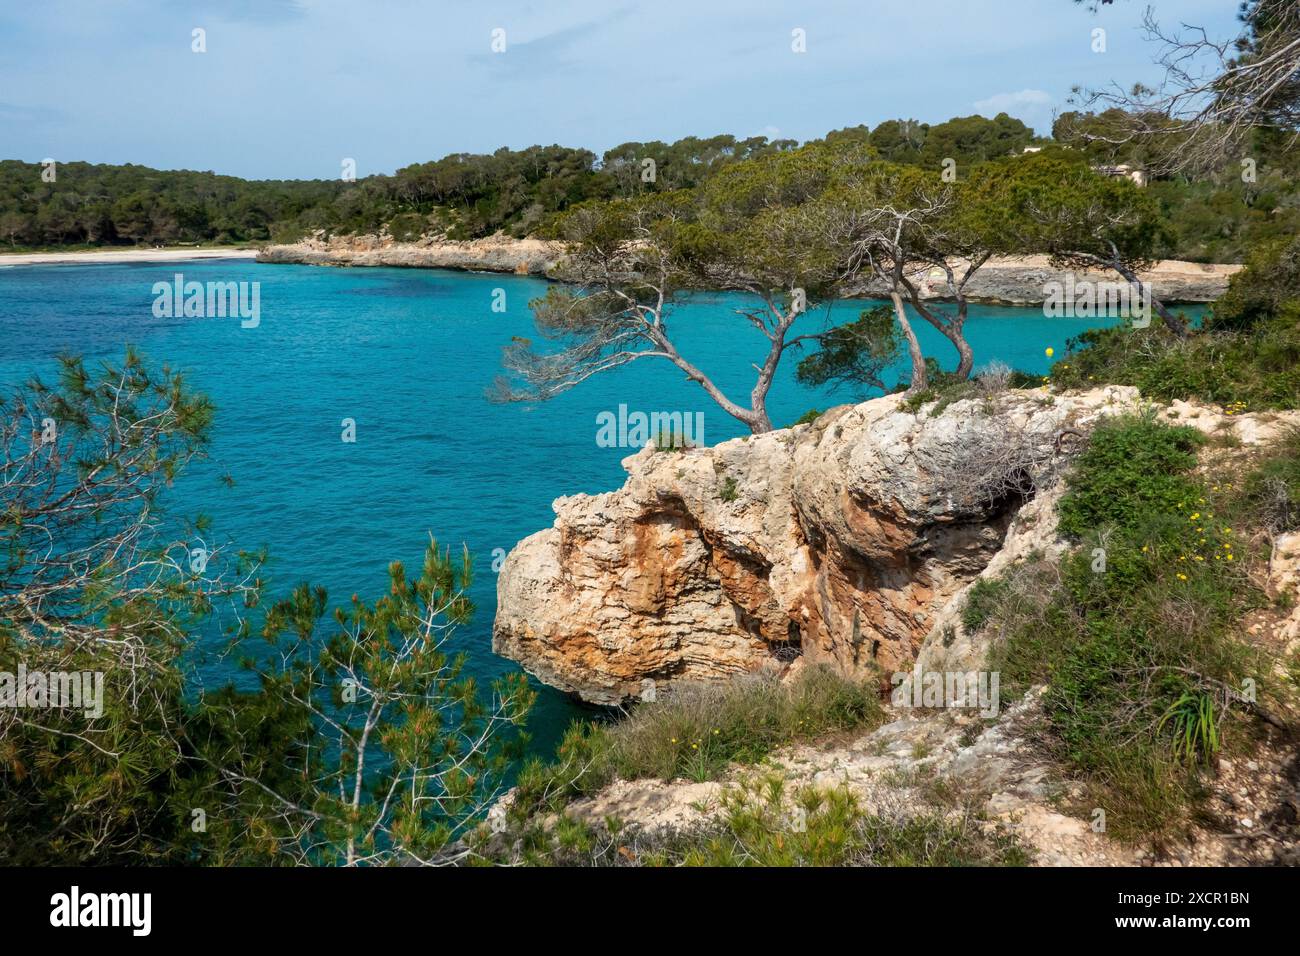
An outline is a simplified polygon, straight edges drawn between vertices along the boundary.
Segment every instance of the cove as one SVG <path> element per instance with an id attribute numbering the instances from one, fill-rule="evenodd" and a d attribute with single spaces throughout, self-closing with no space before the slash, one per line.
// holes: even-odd
<path id="1" fill-rule="evenodd" d="M 417 566 L 430 533 L 455 550 L 464 542 L 475 558 L 474 619 L 459 635 L 472 673 L 485 682 L 516 667 L 490 653 L 490 634 L 495 601 L 494 553 L 553 523 L 551 501 L 558 496 L 614 490 L 625 478 L 619 462 L 635 449 L 603 446 L 598 440 L 599 415 L 618 417 L 619 408 L 700 415 L 710 444 L 747 433 L 665 360 L 645 360 L 593 379 L 543 405 L 493 405 L 484 396 L 500 368 L 500 349 L 514 336 L 535 337 L 527 302 L 545 291 L 547 282 L 526 277 L 390 268 L 334 269 L 214 259 L 184 263 L 187 281 L 260 283 L 260 323 L 252 329 L 230 320 L 154 316 L 154 283 L 173 283 L 176 265 L 161 263 L 11 267 L 0 269 L 0 387 L 11 388 L 38 373 L 51 381 L 61 352 L 120 361 L 126 342 L 137 346 L 147 359 L 185 371 L 192 386 L 210 395 L 218 408 L 210 456 L 179 479 L 167 505 L 175 513 L 212 515 L 217 538 L 270 553 L 268 598 L 280 597 L 305 579 L 327 587 L 333 604 L 384 591 L 390 560 Z M 671 317 L 674 340 L 728 395 L 747 396 L 765 341 L 732 311 L 739 297 L 700 293 Z M 995 359 L 1030 373 L 1047 371 L 1046 348 L 1063 357 L 1069 337 L 1109 319 L 1044 317 L 1041 309 L 973 306 L 967 327 L 978 367 Z M 792 380 L 799 353 L 791 351 L 783 362 L 769 398 L 769 412 L 777 426 L 791 424 L 807 411 L 870 396 L 808 390 Z M 586 710 L 544 687 L 531 722 L 536 752 L 549 753 L 568 722 Z M 194 675 L 204 685 L 249 679 L 231 661 L 213 659 Z M 924 350 L 951 368 L 956 355 L 938 332 L 916 322 Z M 840 302 L 829 313 L 836 322 L 854 318 L 868 303 Z M 803 331 L 817 330 L 826 321 L 824 308 L 807 314 Z M 356 442 L 341 441 L 340 421 L 354 419 Z"/>

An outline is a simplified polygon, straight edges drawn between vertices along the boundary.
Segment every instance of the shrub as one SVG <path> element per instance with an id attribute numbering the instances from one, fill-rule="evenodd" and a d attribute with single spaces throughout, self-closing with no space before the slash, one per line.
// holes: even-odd
<path id="1" fill-rule="evenodd" d="M 1161 327 L 1135 331 L 1120 327 L 1090 330 L 1071 340 L 1068 360 L 1053 367 L 1051 380 L 1060 387 L 1087 388 L 1102 382 L 1135 386 L 1148 398 L 1164 401 L 1193 400 L 1252 409 L 1282 409 L 1298 407 L 1300 397 L 1300 305 L 1292 303 L 1281 312 L 1276 321 L 1251 333 L 1199 331 L 1182 340 Z"/>
<path id="2" fill-rule="evenodd" d="M 1227 292 L 1216 302 L 1207 329 L 1238 331 L 1252 329 L 1276 315 L 1290 302 L 1300 301 L 1300 236 L 1286 240 L 1276 240 L 1261 244 L 1252 250 L 1245 263 L 1245 268 L 1231 277 Z"/>
<path id="3" fill-rule="evenodd" d="M 1195 484 L 1183 474 L 1195 464 L 1194 450 L 1204 440 L 1198 431 L 1188 427 L 1171 427 L 1156 421 L 1152 415 L 1123 417 L 1103 424 L 1094 431 L 1088 445 L 1067 480 L 1067 493 L 1059 504 L 1060 530 L 1073 538 L 1112 523 L 1131 527 L 1149 513 L 1174 513 L 1178 504 L 1194 500 Z"/>
<path id="4" fill-rule="evenodd" d="M 1052 382 L 1065 387 L 1088 387 L 1099 382 L 1137 386 L 1146 397 L 1165 401 L 1193 399 L 1239 409 L 1280 409 L 1300 406 L 1300 238 L 1259 247 L 1249 258 L 1246 268 L 1232 277 L 1228 292 L 1216 302 L 1199 329 L 1182 339 L 1158 324 L 1139 331 L 1125 326 L 1089 330 L 1070 341 L 1070 355 L 1052 368 Z"/>
<path id="5" fill-rule="evenodd" d="M 809 667 L 788 685 L 767 677 L 744 677 L 725 685 L 697 685 L 684 688 L 662 703 L 640 706 L 628 719 L 608 729 L 614 740 L 613 769 L 623 778 L 656 777 L 666 780 L 682 777 L 699 781 L 720 778 L 733 763 L 755 763 L 781 744 L 875 724 L 882 713 L 876 688 L 849 680 L 824 667 Z"/>
<path id="6" fill-rule="evenodd" d="M 1027 865 L 1030 853 L 1002 828 L 986 826 L 971 805 L 947 806 L 933 800 L 910 814 L 899 811 L 865 810 L 848 788 L 791 787 L 781 775 L 770 773 L 746 779 L 723 794 L 721 812 L 714 818 L 685 828 L 646 830 L 620 826 L 616 820 L 597 827 L 562 817 L 552 828 L 532 827 L 521 841 L 524 861 L 535 865 L 767 867 L 820 866 L 955 866 Z"/>
<path id="7" fill-rule="evenodd" d="M 1016 370 L 1012 370 L 1007 380 L 1007 387 L 1014 389 L 1028 389 L 1041 387 L 1050 381 L 1050 377 Z"/>
<path id="8" fill-rule="evenodd" d="M 967 633 L 975 633 L 983 628 L 1004 597 L 1009 585 L 1006 580 L 982 578 L 976 581 L 968 591 L 962 615 L 963 627 Z"/>
<path id="9" fill-rule="evenodd" d="M 755 763 L 779 746 L 843 731 L 874 727 L 884 714 L 875 684 L 853 681 L 823 666 L 812 666 L 787 683 L 765 676 L 742 677 L 722 685 L 689 685 L 658 702 L 641 704 L 620 721 L 608 724 L 580 723 L 569 729 L 552 763 L 530 762 L 519 774 L 516 813 L 525 816 L 539 809 L 557 810 L 572 798 L 596 791 L 617 777 L 706 780 L 720 779 L 733 765 Z"/>
<path id="10" fill-rule="evenodd" d="M 1234 638 L 1241 615 L 1264 600 L 1248 574 L 1249 563 L 1264 556 L 1252 554 L 1240 516 L 1249 512 L 1248 495 L 1225 480 L 1210 487 L 1192 477 L 1194 440 L 1179 429 L 1144 418 L 1126 418 L 1101 425 L 1073 475 L 1060 511 L 1070 515 L 1081 544 L 1054 569 L 1038 563 L 1018 570 L 976 596 L 974 615 L 994 636 L 989 665 L 1012 691 L 1045 682 L 1046 745 L 1085 785 L 1086 806 L 1105 806 L 1111 834 L 1127 839 L 1172 833 L 1184 825 L 1202 790 L 1199 765 L 1211 760 L 1221 745 L 1224 724 L 1244 676 L 1265 673 L 1254 650 Z"/>
<path id="11" fill-rule="evenodd" d="M 1271 452 L 1246 479 L 1244 504 L 1250 520 L 1273 535 L 1281 534 L 1300 527 L 1300 430 L 1291 429 Z"/>

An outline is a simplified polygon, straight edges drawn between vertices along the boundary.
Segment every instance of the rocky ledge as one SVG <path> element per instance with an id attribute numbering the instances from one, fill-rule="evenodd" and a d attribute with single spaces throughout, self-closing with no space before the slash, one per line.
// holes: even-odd
<path id="1" fill-rule="evenodd" d="M 787 674 L 809 662 L 827 663 L 846 675 L 907 672 L 919 661 L 924 671 L 977 668 L 986 649 L 972 645 L 960 628 L 961 593 L 977 576 L 996 573 L 1031 552 L 1049 554 L 1064 547 L 1054 531 L 1059 473 L 1096 421 L 1140 405 L 1136 389 L 1111 386 L 1082 393 L 999 390 L 941 407 L 934 402 L 911 411 L 897 395 L 833 409 L 811 424 L 683 451 L 642 450 L 622 462 L 630 477 L 617 492 L 558 498 L 554 526 L 523 539 L 506 558 L 499 577 L 493 647 L 547 683 L 597 703 L 615 704 L 669 690 L 678 682 L 723 681 L 748 672 Z M 1291 416 L 1233 418 L 1178 403 L 1165 413 L 1196 427 L 1231 430 L 1244 445 L 1268 440 Z"/>
<path id="2" fill-rule="evenodd" d="M 1135 389 L 1109 388 L 1073 396 L 1006 390 L 938 409 L 934 403 L 911 412 L 898 395 L 833 409 L 811 424 L 683 451 L 643 450 L 622 462 L 630 477 L 618 492 L 559 498 L 554 526 L 524 539 L 506 558 L 500 575 L 493 647 L 546 682 L 597 703 L 618 703 L 681 682 L 722 680 L 745 672 L 785 670 L 797 662 L 828 662 L 845 674 L 866 674 L 874 664 L 886 672 L 910 669 L 939 611 L 962 586 L 985 568 L 1002 547 L 1026 494 L 1049 488 L 1075 437 L 1100 416 L 1133 406 Z"/>
<path id="3" fill-rule="evenodd" d="M 338 266 L 380 266 L 422 268 L 438 268 L 545 276 L 551 275 L 560 255 L 560 247 L 554 243 L 536 239 L 516 239 L 500 235 L 469 241 L 458 241 L 427 237 L 415 243 L 401 243 L 386 235 L 324 237 L 319 233 L 298 243 L 267 246 L 257 257 L 258 262 Z"/>
<path id="4" fill-rule="evenodd" d="M 1050 283 L 1067 283 L 1067 271 L 1054 267 L 1047 256 L 992 258 L 972 277 L 967 288 L 969 298 L 976 302 L 1025 306 L 1041 306 L 1045 300 Z M 1204 264 L 1173 260 L 1159 260 L 1138 276 L 1151 287 L 1153 296 L 1165 303 L 1203 303 L 1215 300 L 1226 291 L 1229 278 L 1242 267 L 1232 264 Z M 942 270 L 936 269 L 916 278 L 921 297 L 941 300 L 946 297 L 946 278 Z M 1115 273 L 1102 270 L 1073 270 L 1075 284 L 1121 281 Z M 884 286 L 868 284 L 854 292 L 862 296 L 882 295 L 885 291 Z M 965 267 L 958 261 L 954 266 Z"/>
<path id="5" fill-rule="evenodd" d="M 518 239 L 499 234 L 478 240 L 456 241 L 428 236 L 416 242 L 398 242 L 387 234 L 326 237 L 320 232 L 298 243 L 266 246 L 258 255 L 258 262 L 338 266 L 383 266 L 421 268 L 439 268 L 520 274 L 554 278 L 564 249 L 559 243 L 532 238 Z M 969 288 L 971 301 L 1015 305 L 1042 305 L 1048 282 L 1066 282 L 1066 272 L 1052 266 L 1047 256 L 991 259 L 972 279 Z M 1212 301 L 1226 290 L 1229 277 L 1242 267 L 1166 260 L 1155 263 L 1141 276 L 1161 301 L 1195 303 Z M 947 289 L 941 270 L 916 277 L 922 298 L 943 299 Z M 1075 281 L 1117 281 L 1117 276 L 1105 272 L 1075 271 Z M 850 291 L 859 298 L 884 296 L 884 288 L 867 283 Z"/>

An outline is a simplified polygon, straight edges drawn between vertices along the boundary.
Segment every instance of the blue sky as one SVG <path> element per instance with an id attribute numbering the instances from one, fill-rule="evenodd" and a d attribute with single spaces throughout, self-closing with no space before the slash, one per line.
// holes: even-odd
<path id="1" fill-rule="evenodd" d="M 77 160 L 210 170 L 255 178 L 333 178 L 345 156 L 355 158 L 361 176 L 452 153 L 557 142 L 601 151 L 620 142 L 727 133 L 809 139 L 835 128 L 903 116 L 934 123 L 959 114 L 1009 112 L 1047 133 L 1054 110 L 1065 110 L 1071 86 L 1154 79 L 1150 47 L 1138 32 L 1144 0 L 1120 0 L 1095 12 L 1065 0 L 704 0 L 517 2 L 470 0 L 44 0 L 0 5 L 0 158 Z M 1152 0 L 1161 22 L 1203 24 L 1214 34 L 1234 35 L 1236 0 Z M 1092 30 L 1106 28 L 1106 53 L 1092 52 Z M 207 53 L 191 52 L 193 29 L 205 29 Z M 491 52 L 493 29 L 505 30 L 506 52 Z M 807 52 L 791 51 L 794 29 L 805 30 Z"/>

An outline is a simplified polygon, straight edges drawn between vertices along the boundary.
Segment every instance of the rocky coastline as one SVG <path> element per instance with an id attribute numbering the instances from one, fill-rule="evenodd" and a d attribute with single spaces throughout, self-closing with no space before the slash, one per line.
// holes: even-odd
<path id="1" fill-rule="evenodd" d="M 678 684 L 725 681 L 748 672 L 786 675 L 808 664 L 825 664 L 846 675 L 980 668 L 987 648 L 962 630 L 958 609 L 964 592 L 979 576 L 995 574 L 1031 553 L 1052 555 L 1065 548 L 1055 533 L 1058 479 L 1074 447 L 1106 416 L 1137 411 L 1144 403 L 1132 387 L 1108 386 L 1078 394 L 1008 389 L 951 403 L 910 408 L 901 394 L 832 409 L 812 423 L 684 451 L 658 451 L 651 445 L 622 461 L 629 479 L 618 491 L 558 498 L 554 525 L 525 538 L 506 556 L 499 578 L 493 648 L 545 682 L 594 703 L 615 705 L 671 692 Z M 1271 441 L 1299 415 L 1233 416 L 1176 402 L 1165 417 L 1215 434 L 1228 430 L 1245 446 Z"/>
<path id="2" fill-rule="evenodd" d="M 615 492 L 559 498 L 554 525 L 523 540 L 507 556 L 499 577 L 494 649 L 551 685 L 602 705 L 671 700 L 680 687 L 759 674 L 786 681 L 815 664 L 855 677 L 884 673 L 908 691 L 913 674 L 985 672 L 992 636 L 965 626 L 963 611 L 974 586 L 1037 562 L 1057 563 L 1068 548 L 1056 525 L 1063 473 L 1094 427 L 1108 417 L 1152 408 L 1133 387 L 1108 386 L 1084 392 L 1003 389 L 949 403 L 912 407 L 895 395 L 830 410 L 811 424 L 685 451 L 644 450 L 623 461 L 629 480 Z M 961 793 L 979 809 L 978 827 L 1013 834 L 1037 865 L 1164 866 L 1295 864 L 1295 846 L 1264 822 L 1285 817 L 1295 805 L 1294 751 L 1285 732 L 1270 732 L 1252 756 L 1220 760 L 1207 805 L 1226 824 L 1199 828 L 1188 838 L 1157 847 L 1112 840 L 1089 822 L 1079 780 L 1068 777 L 1041 746 L 1041 686 L 1006 704 L 995 719 L 973 710 L 916 707 L 910 693 L 890 695 L 887 722 L 873 731 L 774 751 L 760 769 L 786 788 L 842 789 L 874 813 L 903 822 L 934 809 L 934 793 Z M 719 780 L 619 778 L 565 806 L 563 815 L 596 828 L 612 818 L 641 833 L 691 832 L 725 816 L 728 800 L 753 785 L 756 769 L 738 764 Z M 1223 452 L 1272 446 L 1300 424 L 1300 412 L 1241 414 L 1185 401 L 1156 409 L 1161 419 L 1211 435 Z M 1300 608 L 1285 606 L 1249 626 L 1254 640 L 1284 645 L 1277 666 L 1300 648 Z M 1278 539 L 1266 584 L 1269 593 L 1293 593 L 1300 576 L 1300 532 Z M 972 484 L 963 474 L 1011 475 L 1013 484 Z M 506 814 L 513 791 L 493 811 Z"/>
<path id="3" fill-rule="evenodd" d="M 516 239 L 500 234 L 476 240 L 459 241 L 428 237 L 415 242 L 400 242 L 385 234 L 325 237 L 319 234 L 297 243 L 266 246 L 257 257 L 258 262 L 348 267 L 382 266 L 412 268 L 436 268 L 529 275 L 555 280 L 563 249 L 558 242 L 532 238 Z M 1042 305 L 1048 282 L 1066 282 L 1068 272 L 1052 266 L 1047 256 L 990 259 L 972 278 L 968 291 L 973 302 L 1021 306 Z M 1162 259 L 1139 276 L 1151 284 L 1155 296 L 1166 303 L 1204 303 L 1218 298 L 1226 290 L 1229 277 L 1242 267 L 1232 264 L 1205 264 Z M 946 291 L 943 276 L 937 271 L 917 278 L 922 297 L 943 300 Z M 1073 272 L 1075 281 L 1117 281 L 1117 276 L 1106 272 L 1086 270 Z M 853 297 L 869 298 L 883 296 L 884 290 L 867 282 L 849 291 Z"/>
<path id="4" fill-rule="evenodd" d="M 380 235 L 329 237 L 315 235 L 297 243 L 267 246 L 258 254 L 257 261 L 264 263 L 351 267 L 371 267 L 436 268 L 552 277 L 562 248 L 556 243 L 533 238 L 516 239 L 500 235 L 466 241 L 426 238 L 416 242 L 398 242 L 390 236 Z"/>

